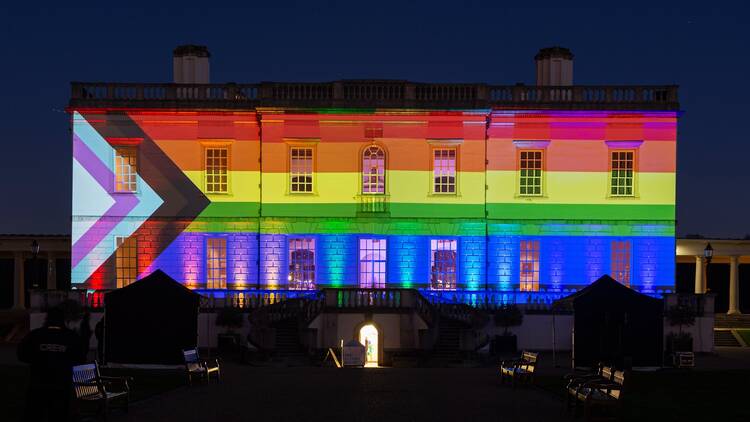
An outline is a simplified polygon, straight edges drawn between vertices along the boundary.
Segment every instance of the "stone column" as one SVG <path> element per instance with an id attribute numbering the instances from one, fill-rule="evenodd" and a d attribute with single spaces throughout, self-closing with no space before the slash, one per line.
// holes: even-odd
<path id="1" fill-rule="evenodd" d="M 739 305 L 739 285 L 738 274 L 739 256 L 730 256 L 730 272 L 729 295 L 729 303 L 728 310 L 727 314 L 731 315 L 736 314 L 740 314 Z"/>
<path id="2" fill-rule="evenodd" d="M 57 290 L 56 269 L 56 256 L 54 252 L 47 252 L 47 290 Z"/>
<path id="3" fill-rule="evenodd" d="M 25 291 L 24 268 L 23 252 L 14 252 L 14 309 L 25 309 Z"/>
<path id="4" fill-rule="evenodd" d="M 704 275 L 703 264 L 703 256 L 696 256 L 695 279 L 695 294 L 701 294 L 705 293 Z"/>

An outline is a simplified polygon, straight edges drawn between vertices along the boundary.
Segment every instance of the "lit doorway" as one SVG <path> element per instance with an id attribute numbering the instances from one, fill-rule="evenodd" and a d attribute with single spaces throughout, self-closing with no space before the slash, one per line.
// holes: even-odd
<path id="1" fill-rule="evenodd" d="M 367 367 L 378 366 L 378 351 L 379 347 L 378 340 L 378 331 L 375 326 L 371 324 L 367 324 L 360 329 L 359 338 L 360 343 L 365 346 L 365 366 Z"/>

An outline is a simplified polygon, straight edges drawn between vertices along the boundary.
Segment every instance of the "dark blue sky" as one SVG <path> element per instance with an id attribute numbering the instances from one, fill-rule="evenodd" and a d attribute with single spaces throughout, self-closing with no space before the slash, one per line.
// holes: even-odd
<path id="1" fill-rule="evenodd" d="M 562 45 L 574 51 L 576 84 L 679 84 L 683 114 L 678 133 L 678 234 L 698 233 L 709 236 L 742 237 L 749 233 L 750 139 L 747 128 L 750 80 L 750 6 L 679 2 L 669 7 L 653 7 L 663 2 L 626 2 L 622 8 L 574 7 L 568 2 L 549 2 L 557 6 L 541 8 L 544 1 L 535 1 L 535 8 L 502 7 L 500 2 L 454 2 L 450 6 L 432 2 L 401 2 L 278 2 L 279 6 L 220 8 L 217 2 L 204 2 L 202 7 L 169 6 L 153 0 L 148 8 L 77 8 L 69 1 L 52 8 L 0 8 L 0 35 L 3 42 L 0 75 L 3 86 L 0 107 L 3 125 L 0 175 L 4 200 L 0 206 L 0 233 L 70 233 L 71 145 L 66 108 L 70 81 L 170 82 L 172 48 L 181 43 L 207 44 L 212 54 L 212 82 L 303 81 L 325 81 L 343 78 L 389 78 L 422 81 L 510 83 L 534 83 L 534 55 L 541 46 Z"/>

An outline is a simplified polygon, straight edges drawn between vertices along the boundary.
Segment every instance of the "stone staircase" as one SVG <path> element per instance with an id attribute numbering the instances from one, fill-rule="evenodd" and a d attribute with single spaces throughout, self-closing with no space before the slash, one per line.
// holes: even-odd
<path id="1" fill-rule="evenodd" d="M 736 338 L 732 331 L 727 329 L 722 329 L 720 330 L 714 330 L 714 345 L 717 347 L 741 347 L 741 345 Z"/>
<path id="2" fill-rule="evenodd" d="M 438 335 L 432 353 L 432 358 L 436 360 L 445 361 L 455 361 L 460 360 L 461 356 L 460 351 L 460 336 L 461 330 L 465 328 L 465 324 L 459 321 L 443 317 L 440 320 L 438 327 Z"/>
<path id="3" fill-rule="evenodd" d="M 274 357 L 285 358 L 292 358 L 301 359 L 307 356 L 300 341 L 299 322 L 294 317 L 286 320 L 275 323 L 272 325 L 275 330 L 275 346 L 273 351 Z"/>

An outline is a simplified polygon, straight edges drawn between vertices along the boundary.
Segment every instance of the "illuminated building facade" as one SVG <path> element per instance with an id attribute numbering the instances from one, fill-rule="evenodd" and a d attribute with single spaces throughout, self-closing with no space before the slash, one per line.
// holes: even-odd
<path id="1" fill-rule="evenodd" d="M 309 290 L 332 287 L 411 288 L 442 292 L 507 294 L 519 301 L 532 301 L 536 295 L 580 289 L 605 273 L 639 291 L 655 295 L 674 288 L 676 131 L 679 106 L 675 87 L 591 87 L 571 85 L 572 74 L 544 71 L 551 58 L 539 53 L 537 86 L 494 86 L 483 84 L 423 84 L 399 81 L 341 81 L 329 83 L 193 84 L 74 84 L 70 107 L 73 141 L 72 284 L 83 289 L 109 289 L 123 286 L 159 268 L 191 288 L 230 292 L 256 289 Z"/>

